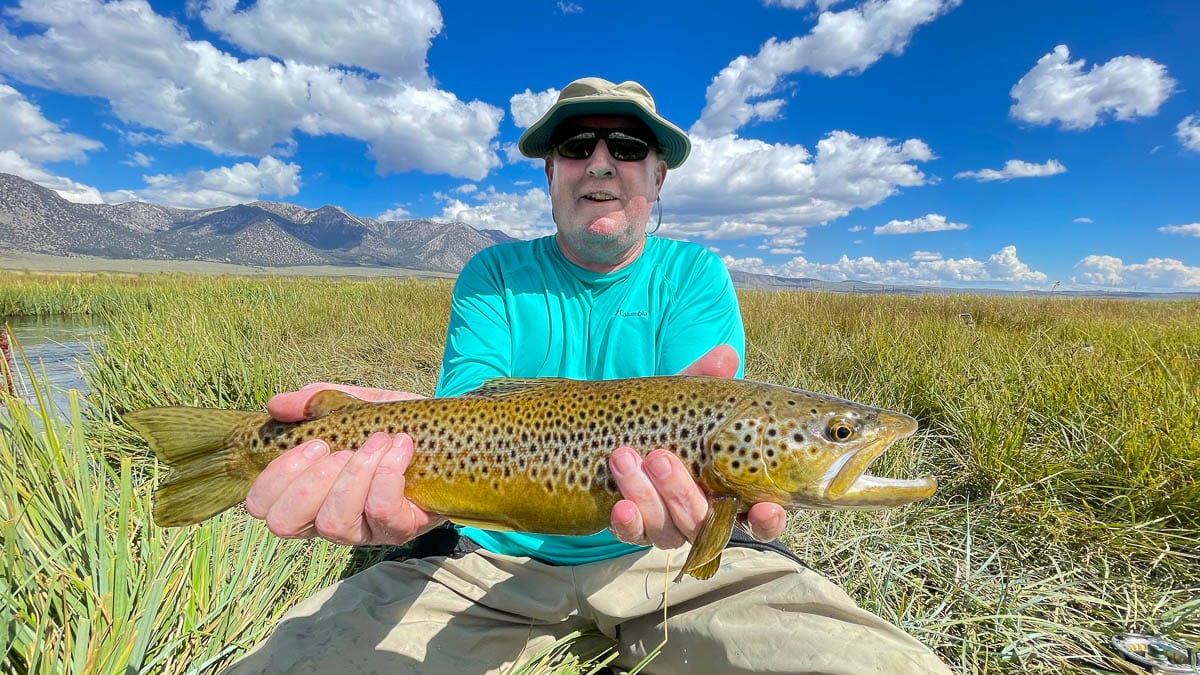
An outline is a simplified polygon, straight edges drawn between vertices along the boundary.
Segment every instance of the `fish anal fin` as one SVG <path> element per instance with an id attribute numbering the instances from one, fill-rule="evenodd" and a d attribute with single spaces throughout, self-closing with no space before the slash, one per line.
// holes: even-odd
<path id="1" fill-rule="evenodd" d="M 718 553 L 716 557 L 705 563 L 687 572 L 691 576 L 700 580 L 705 580 L 710 578 L 715 574 L 719 567 L 721 560 L 721 553 Z M 682 574 L 676 578 L 676 581 L 680 580 Z"/>
<path id="2" fill-rule="evenodd" d="M 498 399 L 518 394 L 531 392 L 543 386 L 577 381 L 569 378 L 554 378 L 550 377 L 538 378 L 501 378 L 489 378 L 479 388 L 463 393 L 462 397 Z"/>
<path id="3" fill-rule="evenodd" d="M 707 579 L 714 575 L 719 566 L 722 553 L 730 538 L 741 503 L 737 496 L 716 494 L 709 496 L 709 509 L 704 521 L 680 572 L 675 581 L 680 581 L 685 573 L 697 579 Z"/>
<path id="4" fill-rule="evenodd" d="M 336 411 L 366 404 L 368 402 L 338 390 L 328 389 L 317 392 L 311 397 L 305 407 L 305 419 L 314 419 L 325 416 Z"/>

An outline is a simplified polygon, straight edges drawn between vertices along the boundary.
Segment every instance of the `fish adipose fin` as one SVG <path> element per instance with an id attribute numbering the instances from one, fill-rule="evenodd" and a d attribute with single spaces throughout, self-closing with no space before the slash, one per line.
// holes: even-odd
<path id="1" fill-rule="evenodd" d="M 695 578 L 703 580 L 713 577 L 719 566 L 722 553 L 730 538 L 741 503 L 737 497 L 730 495 L 710 495 L 708 512 L 686 560 L 675 581 L 680 581 L 685 573 Z"/>
<path id="2" fill-rule="evenodd" d="M 368 404 L 368 402 L 338 390 L 329 389 L 320 391 L 311 397 L 305 407 L 304 417 L 308 420 L 316 419 L 327 415 L 333 412 Z"/>
<path id="3" fill-rule="evenodd" d="M 157 407 L 130 413 L 123 418 L 132 428 L 145 438 L 160 461 L 171 468 L 168 475 L 154 493 L 154 520 L 159 526 L 170 527 L 189 525 L 205 520 L 243 501 L 257 472 L 229 441 L 231 433 L 246 420 L 267 418 L 264 413 L 184 407 Z"/>

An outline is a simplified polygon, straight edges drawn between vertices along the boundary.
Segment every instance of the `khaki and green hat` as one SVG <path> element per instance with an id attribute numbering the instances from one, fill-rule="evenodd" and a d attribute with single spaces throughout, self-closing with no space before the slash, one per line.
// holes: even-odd
<path id="1" fill-rule="evenodd" d="M 524 156 L 532 158 L 544 158 L 552 149 L 552 137 L 559 124 L 567 118 L 580 116 L 625 115 L 636 117 L 648 126 L 658 141 L 660 156 L 671 169 L 678 167 L 685 161 L 690 151 L 690 140 L 684 131 L 657 114 L 654 100 L 641 84 L 631 81 L 615 84 L 599 77 L 586 77 L 572 82 L 562 90 L 555 104 L 535 123 L 522 134 L 517 145 Z"/>

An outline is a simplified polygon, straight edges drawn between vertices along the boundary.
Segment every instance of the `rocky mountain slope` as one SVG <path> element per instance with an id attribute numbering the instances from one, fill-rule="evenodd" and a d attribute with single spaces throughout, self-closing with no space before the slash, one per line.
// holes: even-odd
<path id="1" fill-rule="evenodd" d="M 214 209 L 180 209 L 142 202 L 115 204 L 78 204 L 65 200 L 53 191 L 13 175 L 0 172 L 0 250 L 67 256 L 86 255 L 120 259 L 205 260 L 255 266 L 334 265 L 383 266 L 456 273 L 477 250 L 512 238 L 495 229 L 481 232 L 463 223 L 441 223 L 425 219 L 383 222 L 350 214 L 335 205 L 312 210 L 291 204 L 261 201 Z"/>

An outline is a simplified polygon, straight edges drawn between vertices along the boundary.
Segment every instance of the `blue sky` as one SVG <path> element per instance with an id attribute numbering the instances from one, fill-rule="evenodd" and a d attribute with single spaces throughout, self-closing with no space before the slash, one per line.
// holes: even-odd
<path id="1" fill-rule="evenodd" d="M 588 74 L 647 85 L 664 115 L 691 133 L 695 147 L 687 163 L 666 177 L 662 235 L 704 243 L 734 268 L 789 276 L 962 287 L 1200 291 L 1200 4 L 1192 0 L 1134 3 L 1092 0 L 787 0 L 716 2 L 358 0 L 352 3 L 310 0 L 195 0 L 188 2 L 33 0 L 0 3 L 0 169 L 23 176 L 81 202 L 144 200 L 195 209 L 265 199 L 312 207 L 334 204 L 362 217 L 458 220 L 528 238 L 553 232 L 542 168 L 515 153 L 515 141 L 568 81 Z"/>

